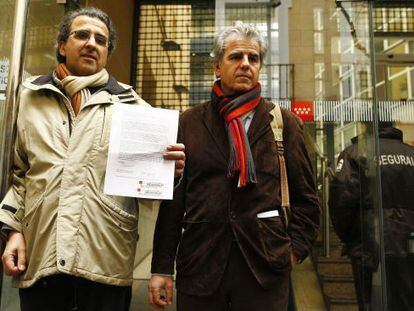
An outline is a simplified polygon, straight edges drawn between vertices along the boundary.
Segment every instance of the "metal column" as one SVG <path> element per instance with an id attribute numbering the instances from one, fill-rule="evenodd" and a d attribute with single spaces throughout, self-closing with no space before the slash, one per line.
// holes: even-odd
<path id="1" fill-rule="evenodd" d="M 376 234 L 379 238 L 380 271 L 381 285 L 381 289 L 380 304 L 383 311 L 388 310 L 386 272 L 385 264 L 384 233 L 384 220 L 382 204 L 381 175 L 380 167 L 377 160 L 375 163 L 375 177 L 376 181 L 375 186 L 375 197 L 374 202 L 377 201 L 376 210 L 379 224 L 379 228 L 376 229 Z M 374 138 L 379 132 L 379 116 L 377 95 L 376 82 L 376 61 L 374 27 L 373 13 L 374 7 L 374 0 L 368 0 L 368 17 L 370 40 L 371 71 L 372 87 L 372 112 L 374 143 L 374 155 L 376 159 L 380 156 L 379 142 L 379 137 Z"/>
<path id="2" fill-rule="evenodd" d="M 0 148 L 0 175 L 1 179 L 0 183 L 0 199 L 3 198 L 10 184 L 11 170 L 13 158 L 12 151 L 13 149 L 15 133 L 14 128 L 17 112 L 17 104 L 18 89 L 21 82 L 23 69 L 24 49 L 28 8 L 29 0 L 16 0 L 15 12 L 13 30 L 13 44 L 11 52 L 7 86 L 6 93 L 6 97 L 4 115 L 4 122 L 0 130 L 0 137 L 1 141 Z"/>

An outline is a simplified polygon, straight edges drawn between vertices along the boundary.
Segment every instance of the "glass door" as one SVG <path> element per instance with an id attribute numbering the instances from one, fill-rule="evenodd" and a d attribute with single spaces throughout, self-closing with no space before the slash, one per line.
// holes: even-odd
<path id="1" fill-rule="evenodd" d="M 338 305 L 356 309 L 359 303 L 362 309 L 383 310 L 387 309 L 387 279 L 385 239 L 385 218 L 380 164 L 382 143 L 380 129 L 390 123 L 404 132 L 404 143 L 414 143 L 412 125 L 414 118 L 412 103 L 413 89 L 412 77 L 414 21 L 412 3 L 408 1 L 295 0 L 270 1 L 225 0 L 221 1 L 140 1 L 140 22 L 136 30 L 139 34 L 136 76 L 136 91 L 151 103 L 161 107 L 184 110 L 207 99 L 213 78 L 209 55 L 215 29 L 240 21 L 255 24 L 268 39 L 270 52 L 260 77 L 266 96 L 297 115 L 303 120 L 308 147 L 314 163 L 323 209 L 323 216 L 320 243 L 316 243 L 313 259 L 320 279 L 327 283 L 321 284 L 324 303 L 330 307 Z M 350 218 L 340 217 L 343 206 L 334 199 L 342 193 L 337 191 L 353 181 L 358 185 L 347 199 L 352 205 Z M 344 156 L 352 150 L 353 165 L 358 164 L 350 179 L 341 184 L 340 176 L 344 168 Z M 331 288 L 343 288 L 338 293 Z"/>
<path id="2" fill-rule="evenodd" d="M 26 28 L 25 41 L 23 72 L 23 80 L 32 75 L 47 74 L 55 65 L 55 40 L 57 32 L 58 24 L 65 11 L 65 6 L 61 4 L 57 4 L 56 1 L 46 0 L 48 1 L 29 1 L 29 8 Z M 6 88 L 8 83 L 8 79 L 10 59 L 13 40 L 13 28 L 15 13 L 16 1 L 12 0 L 0 0 L 0 108 L 0 126 L 4 127 L 6 122 L 13 122 L 5 117 L 6 93 Z M 1 286 L 1 301 L 0 310 L 14 311 L 20 310 L 18 294 L 18 291 L 11 286 L 11 278 L 4 276 Z M 8 140 L 7 143 L 13 145 L 12 141 Z M 4 145 L 2 150 L 4 153 Z"/>

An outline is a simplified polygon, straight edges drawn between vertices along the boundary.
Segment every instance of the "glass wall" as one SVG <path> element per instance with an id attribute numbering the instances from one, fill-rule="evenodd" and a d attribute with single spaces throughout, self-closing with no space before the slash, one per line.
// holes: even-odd
<path id="1" fill-rule="evenodd" d="M 241 21 L 256 25 L 268 40 L 270 52 L 260 76 L 264 95 L 295 113 L 304 121 L 308 147 L 313 159 L 324 210 L 319 244 L 315 246 L 313 261 L 317 269 L 325 305 L 329 308 L 342 307 L 353 311 L 361 303 L 361 308 L 380 310 L 396 310 L 387 299 L 387 283 L 389 293 L 392 286 L 387 282 L 386 252 L 384 239 L 386 220 L 381 178 L 384 174 L 380 162 L 384 139 L 379 139 L 380 128 L 391 122 L 403 132 L 404 142 L 413 143 L 413 96 L 412 77 L 414 25 L 412 1 L 350 1 L 316 0 L 268 1 L 218 0 L 214 1 L 140 1 L 136 88 L 151 105 L 182 110 L 208 99 L 214 77 L 209 55 L 214 32 L 221 27 Z M 351 220 L 343 216 L 338 222 L 336 216 L 341 207 L 328 195 L 335 196 L 343 164 L 343 156 L 353 150 L 358 169 L 351 175 L 360 185 L 353 190 Z M 348 240 L 341 229 L 347 221 L 355 226 L 346 228 L 354 233 L 352 241 Z M 336 219 L 332 230 L 331 218 Z M 365 298 L 360 295 L 365 290 Z"/>
<path id="2" fill-rule="evenodd" d="M 4 105 L 8 74 L 9 60 L 10 55 L 11 51 L 11 40 L 14 10 L 14 1 L 10 0 L 8 1 L 2 0 L 0 3 L 0 16 L 1 14 L 0 23 L 0 42 L 3 44 L 0 44 L 0 126 L 2 126 L 4 118 Z M 0 165 L 2 165 L 1 160 L 0 161 Z"/>
<path id="3" fill-rule="evenodd" d="M 3 44 L 0 44 L 0 126 L 2 127 L 4 123 L 4 115 L 6 92 L 9 63 L 9 59 L 11 51 L 11 41 L 13 22 L 15 4 L 13 0 L 8 1 L 2 0 L 0 3 L 0 42 Z M 11 282 L 10 278 L 2 277 L 2 282 L 1 301 L 0 310 L 6 310 L 6 306 L 11 308 L 9 310 L 18 310 L 19 306 L 18 302 L 11 302 L 17 298 L 17 293 L 10 291 Z M 2 156 L 0 159 L 0 165 L 4 165 L 2 163 Z M 7 41 L 7 44 L 2 43 Z"/>

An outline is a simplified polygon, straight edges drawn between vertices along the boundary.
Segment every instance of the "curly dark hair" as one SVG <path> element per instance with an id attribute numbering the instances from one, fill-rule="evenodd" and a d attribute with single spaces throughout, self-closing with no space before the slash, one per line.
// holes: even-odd
<path id="1" fill-rule="evenodd" d="M 101 10 L 97 8 L 93 7 L 85 7 L 68 13 L 63 17 L 59 26 L 59 32 L 57 38 L 56 55 L 58 63 L 65 63 L 67 58 L 59 54 L 59 44 L 62 42 L 66 42 L 70 34 L 71 30 L 71 26 L 75 18 L 82 16 L 86 16 L 98 19 L 104 23 L 107 27 L 109 31 L 108 48 L 109 56 L 115 48 L 117 36 L 115 28 L 112 22 L 107 14 Z"/>

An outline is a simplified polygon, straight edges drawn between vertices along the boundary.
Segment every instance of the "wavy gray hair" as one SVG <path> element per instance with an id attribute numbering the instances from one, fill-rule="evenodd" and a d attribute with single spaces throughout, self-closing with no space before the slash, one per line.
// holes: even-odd
<path id="1" fill-rule="evenodd" d="M 213 58 L 213 64 L 216 65 L 219 63 L 223 56 L 226 42 L 229 38 L 233 36 L 237 37 L 256 41 L 259 45 L 260 51 L 260 64 L 262 65 L 267 52 L 267 43 L 265 39 L 257 29 L 255 26 L 249 24 L 241 23 L 235 24 L 237 25 L 227 27 L 217 32 L 214 37 L 213 48 L 210 54 Z"/>

